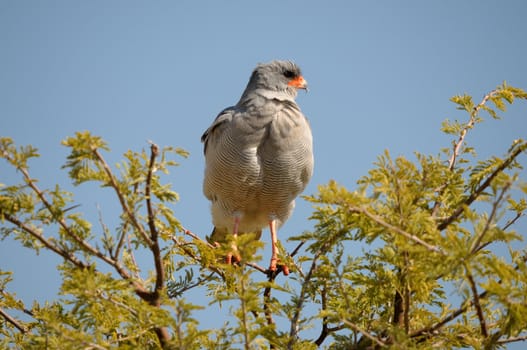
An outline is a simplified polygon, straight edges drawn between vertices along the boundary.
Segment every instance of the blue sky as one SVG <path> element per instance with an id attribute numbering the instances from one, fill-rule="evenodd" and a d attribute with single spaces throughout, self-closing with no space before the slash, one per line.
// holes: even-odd
<path id="1" fill-rule="evenodd" d="M 211 231 L 209 206 L 201 191 L 203 160 L 200 136 L 220 110 L 237 102 L 255 64 L 277 58 L 295 60 L 301 67 L 310 87 L 309 93 L 300 93 L 297 101 L 312 124 L 315 149 L 315 174 L 305 193 L 314 193 L 318 185 L 334 179 L 351 189 L 384 150 L 412 158 L 415 151 L 435 155 L 452 141 L 438 130 L 444 118 L 466 120 L 448 99 L 455 94 L 469 93 L 478 101 L 489 91 L 504 81 L 527 90 L 527 21 L 527 1 L 332 1 L 284 1 L 280 2 L 212 1 L 0 1 L 0 136 L 11 136 L 18 145 L 31 144 L 40 149 L 41 157 L 31 163 L 33 176 L 40 179 L 41 188 L 51 187 L 58 183 L 73 191 L 87 216 L 96 222 L 98 206 L 110 224 L 119 213 L 113 196 L 90 185 L 74 189 L 61 167 L 68 152 L 59 142 L 76 131 L 87 130 L 104 138 L 113 152 L 106 155 L 110 163 L 118 162 L 126 150 L 148 149 L 148 139 L 162 146 L 178 146 L 190 151 L 190 156 L 166 178 L 180 194 L 181 202 L 175 207 L 176 215 L 187 228 L 203 236 Z M 52 298 L 57 292 L 59 275 L 54 268 L 60 261 L 45 251 L 36 259 L 34 253 L 8 241 L 0 243 L 0 268 L 21 273 L 10 286 L 27 302 Z M 503 154 L 515 138 L 527 136 L 527 104 L 519 102 L 511 107 L 502 121 L 488 120 L 468 135 L 468 140 L 480 155 Z M 279 234 L 286 247 L 294 246 L 284 241 L 286 237 L 311 228 L 309 203 L 299 200 L 294 215 Z M 17 175 L 0 162 L 0 183 L 12 183 Z"/>

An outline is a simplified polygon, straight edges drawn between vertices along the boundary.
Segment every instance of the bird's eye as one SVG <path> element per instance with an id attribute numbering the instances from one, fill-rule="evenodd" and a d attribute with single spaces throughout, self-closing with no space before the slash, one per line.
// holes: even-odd
<path id="1" fill-rule="evenodd" d="M 285 70 L 283 73 L 283 75 L 287 78 L 293 78 L 295 75 L 293 71 L 289 70 Z"/>

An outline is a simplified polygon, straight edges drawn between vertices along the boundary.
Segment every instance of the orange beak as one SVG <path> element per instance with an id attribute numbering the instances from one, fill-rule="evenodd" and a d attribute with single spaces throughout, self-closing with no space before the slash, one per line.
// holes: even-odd
<path id="1" fill-rule="evenodd" d="M 294 87 L 298 89 L 302 89 L 307 90 L 307 82 L 302 76 L 298 76 L 289 81 L 288 85 Z"/>

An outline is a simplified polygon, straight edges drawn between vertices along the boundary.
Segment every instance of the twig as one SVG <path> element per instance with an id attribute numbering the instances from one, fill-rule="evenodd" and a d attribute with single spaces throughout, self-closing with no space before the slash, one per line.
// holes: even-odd
<path id="1" fill-rule="evenodd" d="M 429 244 L 422 240 L 418 237 L 403 230 L 386 222 L 378 216 L 370 213 L 365 209 L 351 206 L 349 206 L 348 209 L 350 212 L 363 214 L 378 224 L 388 229 L 389 230 L 399 234 L 421 245 L 427 249 L 433 252 L 439 253 L 445 256 L 445 254 L 439 247 Z"/>
<path id="2" fill-rule="evenodd" d="M 201 238 L 189 230 L 183 228 L 183 232 L 187 235 L 188 235 L 193 238 L 193 239 L 198 240 L 208 245 L 209 247 L 214 248 L 216 247 L 212 244 Z"/>
<path id="3" fill-rule="evenodd" d="M 458 208 L 447 218 L 441 222 L 438 226 L 438 230 L 441 231 L 447 227 L 463 213 L 465 207 L 471 205 L 492 182 L 493 179 L 513 162 L 517 156 L 523 152 L 527 147 L 527 143 L 524 144 L 516 148 L 503 163 L 494 170 L 485 181 L 470 194 L 463 202 L 459 204 Z"/>
<path id="4" fill-rule="evenodd" d="M 431 326 L 422 328 L 410 334 L 411 338 L 419 337 L 425 335 L 431 335 L 437 330 L 467 311 L 473 305 L 473 301 L 465 300 L 458 309 L 446 316 L 439 322 Z M 477 295 L 479 300 L 485 298 L 489 292 L 485 291 Z"/>
<path id="5" fill-rule="evenodd" d="M 244 264 L 257 270 L 260 272 L 265 273 L 263 274 L 268 274 L 268 270 L 267 269 L 262 267 L 255 263 L 249 262 L 245 262 Z M 275 274 L 271 274 L 276 276 L 277 274 L 277 273 Z M 278 273 L 278 270 L 277 271 Z"/>
<path id="6" fill-rule="evenodd" d="M 0 307 L 0 314 L 6 321 L 10 323 L 20 331 L 21 333 L 26 334 L 28 331 L 28 329 L 17 320 L 4 311 L 4 309 Z"/>
<path id="7" fill-rule="evenodd" d="M 466 126 L 462 130 L 459 138 L 454 147 L 453 153 L 449 161 L 449 170 L 453 170 L 457 156 L 458 156 L 462 145 L 469 129 L 473 127 L 476 121 L 476 117 L 480 109 L 485 105 L 488 100 L 498 93 L 498 90 L 493 90 L 486 95 L 485 95 L 481 102 L 475 106 L 470 114 L 470 119 Z"/>
<path id="8" fill-rule="evenodd" d="M 263 307 L 265 318 L 267 322 L 268 325 L 271 326 L 275 323 L 273 319 L 271 310 L 270 309 L 271 292 L 272 288 L 268 286 L 264 289 L 263 298 L 264 303 Z M 271 274 L 268 278 L 269 283 L 273 283 L 277 275 Z M 270 349 L 275 349 L 274 345 L 270 344 Z"/>
<path id="9" fill-rule="evenodd" d="M 293 257 L 298 253 L 300 249 L 306 242 L 306 240 L 302 240 L 292 252 L 293 253 L 289 254 L 292 258 Z"/>
<path id="10" fill-rule="evenodd" d="M 484 314 L 480 303 L 480 299 L 478 293 L 477 288 L 472 275 L 469 270 L 468 266 L 465 266 L 467 278 L 469 282 L 473 296 L 473 300 L 472 303 L 475 307 L 476 311 L 480 324 L 481 332 L 484 338 L 488 338 L 488 332 L 487 328 Z"/>
<path id="11" fill-rule="evenodd" d="M 63 218 L 57 213 L 54 211 L 53 207 L 44 194 L 38 187 L 30 176 L 26 168 L 19 167 L 18 169 L 23 175 L 26 182 L 39 198 L 42 202 L 47 210 L 58 223 L 65 232 L 71 237 L 85 250 L 89 252 L 93 255 L 104 261 L 110 265 L 114 266 L 117 262 L 110 258 L 109 258 L 100 251 L 92 246 L 86 241 L 74 233 Z"/>
<path id="12" fill-rule="evenodd" d="M 320 346 L 324 341 L 329 334 L 328 321 L 328 317 L 324 315 L 322 322 L 322 328 L 319 336 L 315 341 L 316 346 Z M 327 308 L 327 286 L 325 283 L 324 285 L 321 292 L 321 308 L 324 312 Z"/>
<path id="13" fill-rule="evenodd" d="M 287 346 L 288 350 L 292 350 L 299 331 L 298 327 L 298 323 L 305 298 L 305 294 L 307 293 L 307 289 L 311 282 L 311 278 L 316 269 L 318 260 L 325 251 L 328 244 L 327 243 L 320 248 L 318 252 L 314 256 L 310 268 L 304 278 L 303 281 L 299 297 L 297 299 L 295 307 L 295 311 L 291 320 L 290 331 L 290 339 Z"/>
<path id="14" fill-rule="evenodd" d="M 129 235 L 125 235 L 127 243 L 127 245 L 130 256 L 131 261 L 134 267 L 134 271 L 133 272 L 135 276 L 135 278 L 139 280 L 141 279 L 140 274 L 140 269 L 136 261 L 135 256 L 132 249 Z"/>
<path id="15" fill-rule="evenodd" d="M 63 257 L 66 260 L 81 268 L 87 268 L 89 265 L 84 262 L 80 260 L 73 254 L 61 248 L 53 243 L 47 239 L 40 233 L 36 230 L 22 222 L 15 217 L 4 213 L 3 215 L 5 219 L 29 234 L 35 238 L 39 241 L 48 249 Z"/>
<path id="16" fill-rule="evenodd" d="M 510 337 L 512 338 L 502 339 L 497 341 L 498 344 L 505 344 L 515 342 L 523 341 L 527 341 L 527 335 L 523 335 L 525 336 Z"/>
<path id="17" fill-rule="evenodd" d="M 197 262 L 201 264 L 201 258 L 195 254 L 192 250 L 186 247 L 182 243 L 178 241 L 177 237 L 172 235 L 170 238 L 176 245 L 182 249 L 185 253 L 186 254 Z M 185 229 L 183 229 L 184 233 L 190 236 L 196 240 L 206 244 L 211 248 L 214 248 L 214 246 L 201 238 L 190 231 Z M 225 277 L 224 273 L 219 269 L 209 265 L 210 266 L 206 266 L 207 268 L 216 273 L 222 278 L 224 279 Z"/>
<path id="18" fill-rule="evenodd" d="M 367 338 L 369 339 L 375 343 L 379 346 L 383 347 L 387 344 L 381 340 L 368 332 L 357 325 L 343 318 L 342 322 L 353 330 L 362 334 Z"/>
<path id="19" fill-rule="evenodd" d="M 185 292 L 189 290 L 199 286 L 203 283 L 210 280 L 213 277 L 216 272 L 212 271 L 214 272 L 211 273 L 207 276 L 203 278 L 198 278 L 197 281 L 184 287 L 179 289 L 176 293 L 170 293 L 169 297 L 178 297 L 176 296 L 181 295 Z"/>
<path id="20" fill-rule="evenodd" d="M 125 220 L 123 224 L 122 229 L 121 235 L 118 240 L 118 243 L 115 249 L 113 257 L 115 260 L 119 260 L 120 252 L 124 244 L 126 238 L 127 240 L 128 238 L 127 232 L 128 230 L 129 221 Z M 138 187 L 138 183 L 135 183 L 133 187 L 133 195 L 137 194 Z"/>
<path id="21" fill-rule="evenodd" d="M 111 187 L 113 188 L 117 196 L 123 210 L 135 228 L 136 228 L 143 239 L 148 246 L 151 246 L 152 243 L 146 232 L 144 228 L 138 221 L 136 217 L 132 212 L 128 206 L 125 199 L 109 166 L 98 150 L 94 148 L 93 153 L 97 159 L 98 159 L 102 166 L 109 179 Z"/>
<path id="22" fill-rule="evenodd" d="M 104 222 L 101 209 L 99 205 L 97 204 L 98 219 L 102 229 L 104 237 L 104 241 L 103 242 L 106 249 L 109 255 L 112 259 L 117 260 L 114 256 L 112 251 L 112 247 L 109 243 L 106 238 L 108 237 L 109 229 L 107 225 Z"/>
<path id="23" fill-rule="evenodd" d="M 508 183 L 502 190 L 495 202 L 493 203 L 491 212 L 487 220 L 483 229 L 476 239 L 472 244 L 470 248 L 470 254 L 473 254 L 480 249 L 480 244 L 486 234 L 490 228 L 492 222 L 496 214 L 497 209 L 505 194 L 508 190 L 512 184 Z"/>
<path id="24" fill-rule="evenodd" d="M 129 306 L 121 302 L 115 300 L 110 296 L 112 295 L 107 295 L 104 291 L 97 289 L 96 292 L 96 296 L 99 296 L 100 298 L 109 302 L 120 308 L 122 308 L 129 312 L 134 316 L 138 315 L 137 311 L 132 308 Z"/>
<path id="25" fill-rule="evenodd" d="M 411 338 L 417 337 L 424 336 L 422 335 L 432 336 L 435 331 L 439 329 L 465 312 L 473 305 L 474 301 L 472 300 L 466 300 L 462 302 L 460 307 L 452 312 L 446 316 L 440 321 L 433 325 L 426 327 L 420 329 L 410 334 Z M 486 298 L 488 294 L 488 291 L 484 291 L 476 295 L 479 300 Z M 527 253 L 522 258 L 523 263 L 527 262 Z M 514 268 L 517 270 L 521 267 L 518 265 Z M 502 282 L 500 279 L 498 282 L 500 285 Z"/>
<path id="26" fill-rule="evenodd" d="M 155 160 L 159 153 L 159 149 L 157 145 L 151 142 L 151 151 L 145 187 L 146 204 L 148 215 L 148 224 L 150 232 L 150 237 L 151 241 L 150 248 L 152 252 L 156 271 L 156 280 L 154 290 L 156 294 L 163 288 L 165 280 L 165 267 L 164 269 L 158 238 L 158 231 L 155 224 L 155 217 L 151 197 L 151 187 L 152 175 L 154 170 Z"/>
<path id="27" fill-rule="evenodd" d="M 473 108 L 471 112 L 469 121 L 462 130 L 457 141 L 453 146 L 453 152 L 449 160 L 449 164 L 448 168 L 451 172 L 454 169 L 457 158 L 459 154 L 467 133 L 474 125 L 476 121 L 476 116 L 478 115 L 479 111 L 486 103 L 490 98 L 497 94 L 498 90 L 493 90 L 486 95 L 485 95 L 481 102 Z M 436 215 L 438 210 L 442 203 L 438 199 L 434 205 L 432 211 L 432 216 Z M 439 198 L 447 186 L 447 182 L 440 187 L 438 196 Z"/>

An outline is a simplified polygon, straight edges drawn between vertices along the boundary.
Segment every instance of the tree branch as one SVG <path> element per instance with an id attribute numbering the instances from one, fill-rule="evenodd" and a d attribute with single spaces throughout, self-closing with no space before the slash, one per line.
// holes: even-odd
<path id="1" fill-rule="evenodd" d="M 362 214 L 366 216 L 378 224 L 384 227 L 389 230 L 401 235 L 409 239 L 431 251 L 436 253 L 445 254 L 439 247 L 429 244 L 422 240 L 418 237 L 403 230 L 386 222 L 378 216 L 370 213 L 365 209 L 357 207 L 348 206 L 348 210 L 353 213 L 358 213 Z"/>
<path id="2" fill-rule="evenodd" d="M 353 330 L 362 334 L 373 342 L 379 346 L 383 347 L 387 345 L 386 343 L 381 340 L 377 337 L 368 332 L 357 325 L 356 324 L 345 319 L 343 319 L 342 322 Z"/>
<path id="3" fill-rule="evenodd" d="M 501 165 L 496 168 L 482 184 L 475 189 L 457 208 L 450 216 L 441 222 L 438 226 L 438 230 L 442 231 L 462 214 L 466 206 L 470 206 L 492 182 L 493 179 L 505 169 L 510 166 L 515 159 L 527 148 L 527 142 L 524 143 L 515 148 L 509 155 L 509 157 L 503 161 Z"/>
<path id="4" fill-rule="evenodd" d="M 473 296 L 472 304 L 475 306 L 476 312 L 480 323 L 481 333 L 485 339 L 488 337 L 488 332 L 484 314 L 480 303 L 480 299 L 478 293 L 477 288 L 472 275 L 469 270 L 467 266 L 465 266 L 466 273 L 470 286 Z"/>
<path id="5" fill-rule="evenodd" d="M 502 339 L 497 341 L 498 344 L 505 344 L 515 342 L 523 341 L 527 341 L 527 335 L 523 335 L 525 336 L 510 337 L 512 338 Z"/>
<path id="6" fill-rule="evenodd" d="M 67 234 L 69 236 L 75 240 L 84 250 L 88 252 L 102 260 L 108 264 L 117 268 L 118 263 L 114 260 L 106 256 L 102 252 L 90 245 L 87 241 L 83 239 L 73 232 L 64 219 L 57 213 L 56 213 L 51 204 L 47 199 L 43 192 L 41 191 L 30 176 L 26 168 L 18 167 L 18 169 L 23 175 L 25 180 L 28 185 L 35 193 L 42 202 L 47 210 Z M 119 271 L 123 267 L 119 267 Z"/>
<path id="7" fill-rule="evenodd" d="M 490 98 L 497 94 L 498 90 L 493 90 L 486 95 L 485 95 L 481 102 L 473 108 L 471 112 L 469 121 L 462 130 L 456 143 L 453 144 L 453 152 L 451 157 L 449 160 L 449 164 L 448 168 L 451 172 L 454 169 L 457 158 L 459 154 L 467 133 L 474 125 L 476 121 L 476 116 L 478 115 L 479 111 L 486 103 Z M 438 199 L 434 205 L 432 211 L 432 216 L 436 215 L 438 210 L 442 203 Z M 440 197 L 444 191 L 447 186 L 447 183 L 444 183 L 438 191 L 438 197 Z"/>
<path id="8" fill-rule="evenodd" d="M 7 322 L 11 324 L 16 328 L 22 333 L 25 334 L 29 331 L 27 327 L 26 327 L 21 323 L 6 312 L 4 309 L 0 307 L 0 316 L 2 316 Z"/>
<path id="9" fill-rule="evenodd" d="M 3 217 L 17 227 L 29 234 L 40 242 L 48 249 L 63 257 L 66 260 L 81 268 L 87 268 L 89 265 L 84 262 L 80 260 L 73 254 L 61 248 L 47 239 L 39 232 L 18 219 L 12 215 L 2 213 Z"/>
<path id="10" fill-rule="evenodd" d="M 145 186 L 145 192 L 148 216 L 148 224 L 150 232 L 150 237 L 151 241 L 150 248 L 153 255 L 156 273 L 156 279 L 154 291 L 157 294 L 164 287 L 165 277 L 165 267 L 164 269 L 158 238 L 158 231 L 155 224 L 155 214 L 153 208 L 151 194 L 151 187 L 152 175 L 154 170 L 155 160 L 159 153 L 159 149 L 157 145 L 151 142 L 151 152 Z M 155 304 L 159 304 L 159 300 L 157 300 Z M 159 295 L 155 296 L 159 299 Z"/>
<path id="11" fill-rule="evenodd" d="M 118 240 L 118 243 L 114 251 L 113 256 L 114 260 L 119 260 L 120 251 L 124 245 L 125 239 L 129 238 L 128 237 L 127 233 L 128 229 L 129 221 L 124 221 L 121 234 Z M 138 183 L 135 183 L 133 187 L 133 195 L 137 194 L 138 187 Z"/>
<path id="12" fill-rule="evenodd" d="M 328 326 L 328 317 L 324 315 L 322 322 L 322 328 L 319 336 L 315 341 L 315 345 L 319 346 L 323 343 L 327 336 L 330 334 Z M 324 312 L 327 308 L 327 287 L 325 283 L 324 285 L 321 292 L 321 308 Z"/>
<path id="13" fill-rule="evenodd" d="M 480 244 L 486 234 L 490 228 L 492 222 L 496 214 L 498 207 L 504 196 L 512 184 L 508 183 L 502 190 L 495 202 L 493 203 L 491 212 L 485 224 L 485 226 L 474 242 L 472 244 L 470 248 L 470 254 L 474 253 L 480 249 Z"/>
<path id="14" fill-rule="evenodd" d="M 316 269 L 318 260 L 323 253 L 326 249 L 326 246 L 322 246 L 313 258 L 310 268 L 308 272 L 305 276 L 301 288 L 300 294 L 297 300 L 295 307 L 295 311 L 291 320 L 290 331 L 290 339 L 288 343 L 288 348 L 289 350 L 293 349 L 294 342 L 297 337 L 299 331 L 298 327 L 298 323 L 305 299 L 305 295 L 308 287 L 311 282 L 311 278 L 313 274 Z"/>
<path id="15" fill-rule="evenodd" d="M 480 109 L 485 105 L 487 101 L 498 93 L 498 89 L 493 90 L 486 95 L 484 97 L 480 103 L 474 107 L 471 113 L 470 112 L 470 117 L 469 121 L 463 129 L 457 141 L 454 145 L 453 153 L 449 161 L 449 170 L 453 170 L 457 157 L 464 142 L 464 140 L 469 129 L 473 127 L 476 121 L 476 117 L 478 114 Z"/>
<path id="16" fill-rule="evenodd" d="M 102 165 L 105 172 L 109 178 L 110 184 L 114 190 L 117 196 L 123 210 L 135 228 L 136 228 L 143 239 L 148 246 L 152 246 L 152 242 L 142 225 L 139 223 L 134 213 L 130 210 L 113 174 L 109 166 L 98 150 L 94 148 L 93 153 Z"/>
<path id="17" fill-rule="evenodd" d="M 412 338 L 426 335 L 432 337 L 434 332 L 467 311 L 471 307 L 474 305 L 474 300 L 465 300 L 457 310 L 455 310 L 448 315 L 443 318 L 442 320 L 431 326 L 422 328 L 410 334 Z M 485 291 L 477 294 L 478 301 L 479 300 L 486 298 L 488 294 L 488 291 Z M 527 262 L 527 253 L 522 258 L 522 262 Z M 521 267 L 518 265 L 514 268 L 517 270 Z M 498 283 L 502 283 L 501 279 Z"/>

